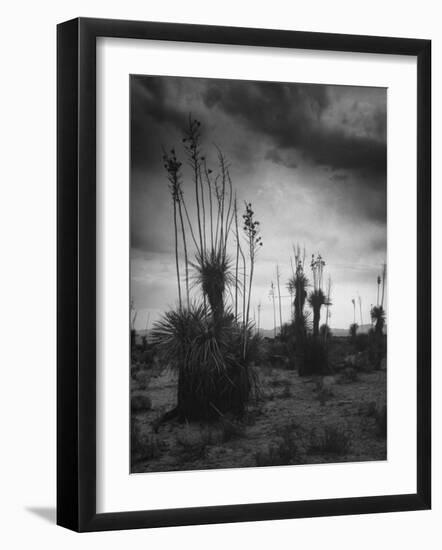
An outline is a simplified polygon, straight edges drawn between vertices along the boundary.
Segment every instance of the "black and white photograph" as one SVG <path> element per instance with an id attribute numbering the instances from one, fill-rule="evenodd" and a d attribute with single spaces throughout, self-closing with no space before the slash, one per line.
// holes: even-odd
<path id="1" fill-rule="evenodd" d="M 131 473 L 386 460 L 387 285 L 386 148 L 387 95 L 385 88 L 135 75 L 130 76 L 131 202 L 130 311 Z"/>

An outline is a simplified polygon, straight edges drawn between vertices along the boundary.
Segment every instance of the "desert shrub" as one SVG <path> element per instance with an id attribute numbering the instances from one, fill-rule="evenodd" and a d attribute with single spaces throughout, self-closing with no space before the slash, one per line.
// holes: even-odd
<path id="1" fill-rule="evenodd" d="M 278 441 L 269 445 L 266 450 L 262 450 L 255 453 L 255 461 L 257 466 L 270 466 L 287 465 L 296 462 L 299 456 L 299 450 L 297 442 L 297 438 L 294 424 L 288 424 L 281 427 L 276 430 L 279 436 Z"/>
<path id="2" fill-rule="evenodd" d="M 333 336 L 331 330 L 329 326 L 325 324 L 323 324 L 320 326 L 319 333 L 320 335 L 323 340 L 326 340 L 332 337 Z"/>
<path id="3" fill-rule="evenodd" d="M 311 440 L 309 452 L 313 454 L 330 454 L 343 455 L 349 452 L 351 445 L 351 435 L 350 431 L 334 425 L 326 425 L 319 434 L 314 428 L 311 433 Z"/>
<path id="4" fill-rule="evenodd" d="M 376 410 L 374 414 L 376 425 L 378 435 L 383 438 L 386 438 L 387 434 L 387 409 L 386 404 L 380 407 L 376 407 Z"/>
<path id="5" fill-rule="evenodd" d="M 176 440 L 178 445 L 178 454 L 183 461 L 192 461 L 201 459 L 206 456 L 208 447 L 216 442 L 211 430 L 207 429 L 202 431 L 192 431 L 187 427 L 183 432 L 178 435 Z"/>
<path id="6" fill-rule="evenodd" d="M 273 388 L 282 387 L 286 386 L 288 383 L 287 379 L 276 377 L 269 380 L 268 385 Z"/>
<path id="7" fill-rule="evenodd" d="M 132 419 L 131 424 L 131 439 L 130 437 L 131 460 L 132 464 L 137 461 L 142 460 L 149 460 L 161 457 L 161 448 L 157 436 L 154 434 L 148 435 L 143 434 L 138 422 Z"/>
<path id="8" fill-rule="evenodd" d="M 334 397 L 334 393 L 330 387 L 323 387 L 318 390 L 317 397 L 322 407 L 326 404 L 327 400 L 328 401 Z"/>
<path id="9" fill-rule="evenodd" d="M 357 352 L 364 352 L 368 350 L 369 348 L 369 335 L 367 334 L 360 333 L 356 335 L 354 342 L 354 346 Z"/>
<path id="10" fill-rule="evenodd" d="M 359 376 L 357 371 L 355 368 L 351 367 L 346 367 L 341 373 L 340 377 L 339 379 L 340 383 L 346 384 L 355 382 L 359 380 Z"/>
<path id="11" fill-rule="evenodd" d="M 311 335 L 309 335 L 304 340 L 302 347 L 302 362 L 299 369 L 299 375 L 301 376 L 319 374 L 325 374 L 330 372 L 330 368 L 328 360 L 328 354 L 327 345 L 322 340 Z"/>
<path id="12" fill-rule="evenodd" d="M 233 419 L 229 419 L 225 417 L 220 420 L 221 442 L 224 443 L 245 436 L 245 428 L 243 424 Z"/>
<path id="13" fill-rule="evenodd" d="M 290 385 L 290 384 L 287 380 L 284 386 L 284 387 L 284 388 L 280 394 L 279 397 L 284 398 L 288 398 L 292 396 Z"/>
<path id="14" fill-rule="evenodd" d="M 243 424 L 246 426 L 251 426 L 255 425 L 258 418 L 260 416 L 263 414 L 263 410 L 261 406 L 260 406 L 249 409 L 245 412 L 245 413 L 242 419 Z"/>
<path id="15" fill-rule="evenodd" d="M 264 365 L 267 361 L 267 351 L 262 338 L 259 334 L 255 333 L 251 334 L 250 332 L 247 342 L 247 348 L 246 352 L 247 362 L 250 365 L 254 364 L 257 365 Z"/>

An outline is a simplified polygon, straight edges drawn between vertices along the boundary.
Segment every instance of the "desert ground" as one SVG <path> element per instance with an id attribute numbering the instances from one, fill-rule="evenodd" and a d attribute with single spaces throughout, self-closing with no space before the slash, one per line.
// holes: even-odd
<path id="1" fill-rule="evenodd" d="M 284 358 L 267 353 L 263 363 L 252 367 L 256 376 L 257 388 L 242 418 L 223 416 L 215 423 L 188 422 L 172 419 L 159 422 L 176 404 L 177 374 L 150 352 L 134 361 L 131 368 L 131 473 L 169 471 L 176 471 L 344 462 L 378 461 L 387 459 L 386 431 L 386 369 L 385 360 L 377 370 L 369 362 L 367 352 L 354 350 L 346 338 L 333 338 L 329 349 L 333 367 L 329 374 L 322 376 L 299 376 L 296 370 L 289 369 Z"/>

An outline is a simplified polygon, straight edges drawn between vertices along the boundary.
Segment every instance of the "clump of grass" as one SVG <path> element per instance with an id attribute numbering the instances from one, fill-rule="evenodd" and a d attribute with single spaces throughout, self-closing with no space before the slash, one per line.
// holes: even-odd
<path id="1" fill-rule="evenodd" d="M 381 407 L 377 407 L 374 416 L 376 424 L 377 432 L 379 437 L 386 438 L 387 434 L 387 408 L 385 404 Z"/>
<path id="2" fill-rule="evenodd" d="M 221 436 L 221 442 L 223 443 L 245 436 L 245 428 L 243 424 L 235 420 L 231 420 L 225 417 L 220 420 Z"/>
<path id="3" fill-rule="evenodd" d="M 310 454 L 326 454 L 345 455 L 351 450 L 351 432 L 335 425 L 326 425 L 319 435 L 315 429 L 311 433 L 311 442 L 309 450 Z"/>
<path id="4" fill-rule="evenodd" d="M 359 376 L 358 373 L 356 369 L 352 367 L 346 367 L 342 372 L 340 377 L 339 379 L 341 383 L 346 384 L 353 383 L 359 380 Z"/>
<path id="5" fill-rule="evenodd" d="M 319 374 L 325 374 L 330 372 L 330 368 L 328 358 L 328 351 L 326 343 L 322 340 L 311 335 L 307 335 L 304 340 L 302 349 L 303 353 L 302 362 L 302 368 L 299 369 L 300 376 Z"/>
<path id="6" fill-rule="evenodd" d="M 207 449 L 213 442 L 213 437 L 211 431 L 207 429 L 199 432 L 192 432 L 187 428 L 183 432 L 178 435 L 176 440 L 178 445 L 178 450 L 180 458 L 184 461 L 192 461 L 201 459 L 206 457 L 207 453 Z"/>
<path id="7" fill-rule="evenodd" d="M 290 384 L 287 380 L 286 383 L 284 386 L 284 388 L 280 394 L 279 397 L 284 398 L 290 398 L 292 395 L 291 391 Z"/>
<path id="8" fill-rule="evenodd" d="M 324 384 L 324 379 L 321 377 L 320 379 L 316 381 L 316 386 L 317 398 L 322 406 L 324 406 L 328 400 L 333 399 L 334 395 L 332 388 L 328 384 Z"/>
<path id="9" fill-rule="evenodd" d="M 275 466 L 293 464 L 299 460 L 299 450 L 296 431 L 296 424 L 290 422 L 279 427 L 275 430 L 278 435 L 278 441 L 267 446 L 267 449 L 259 451 L 255 454 L 255 461 L 257 466 Z"/>
<path id="10" fill-rule="evenodd" d="M 132 463 L 141 460 L 149 460 L 161 457 L 161 448 L 157 437 L 155 434 L 147 435 L 143 434 L 138 421 L 132 420 L 131 425 L 131 437 L 130 441 L 131 451 L 130 455 Z"/>
<path id="11" fill-rule="evenodd" d="M 317 396 L 321 406 L 324 406 L 327 402 L 328 401 L 334 397 L 334 394 L 331 388 L 323 388 L 318 392 Z"/>
<path id="12" fill-rule="evenodd" d="M 268 385 L 274 388 L 279 387 L 285 387 L 285 386 L 290 383 L 285 379 L 278 378 L 274 378 L 269 381 Z"/>
<path id="13" fill-rule="evenodd" d="M 374 419 L 377 434 L 379 437 L 386 438 L 387 434 L 387 408 L 385 404 L 380 404 L 375 401 L 371 401 L 363 405 L 359 408 L 359 415 Z"/>

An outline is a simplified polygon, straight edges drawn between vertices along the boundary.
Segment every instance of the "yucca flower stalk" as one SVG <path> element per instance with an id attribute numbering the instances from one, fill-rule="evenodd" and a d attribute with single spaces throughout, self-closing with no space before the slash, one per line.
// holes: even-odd
<path id="1" fill-rule="evenodd" d="M 188 126 L 183 141 L 188 159 L 188 163 L 192 169 L 193 175 L 197 216 L 197 222 L 199 242 L 199 248 L 201 252 L 203 249 L 203 229 L 201 215 L 201 201 L 200 197 L 201 193 L 201 183 L 200 179 L 201 173 L 201 161 L 200 138 L 201 137 L 200 130 L 201 122 L 192 118 L 190 114 L 189 115 Z"/>
<path id="2" fill-rule="evenodd" d="M 235 230 L 236 249 L 235 266 L 235 319 L 238 315 L 238 305 L 239 283 L 239 262 L 240 250 L 239 229 L 238 218 L 237 199 L 235 195 L 234 204 Z"/>
<path id="3" fill-rule="evenodd" d="M 330 309 L 331 301 L 331 295 L 332 281 L 330 276 L 329 275 L 327 286 L 327 295 L 326 310 L 326 314 L 325 325 L 326 329 L 324 331 L 324 341 L 327 341 L 328 337 L 330 333 L 330 330 L 326 330 L 328 329 L 328 325 L 330 314 L 329 307 Z"/>
<path id="4" fill-rule="evenodd" d="M 280 270 L 278 265 L 276 265 L 276 275 L 278 294 L 279 311 L 280 325 L 280 329 L 282 332 L 282 325 L 283 327 L 282 318 L 282 306 L 281 301 L 280 282 Z"/>
<path id="5" fill-rule="evenodd" d="M 273 306 L 274 330 L 274 338 L 276 338 L 276 317 L 275 298 L 275 287 L 273 281 L 271 281 L 271 284 L 269 293 L 269 297 L 271 298 Z"/>
<path id="6" fill-rule="evenodd" d="M 245 202 L 245 212 L 243 215 L 243 228 L 248 249 L 248 253 L 250 265 L 248 285 L 247 306 L 244 326 L 247 327 L 249 323 L 250 315 L 250 308 L 253 277 L 254 275 L 255 261 L 258 250 L 263 246 L 263 243 L 259 228 L 260 222 L 254 219 L 254 212 L 252 208 L 252 204 Z M 245 327 L 244 336 L 244 350 L 246 350 L 247 340 L 247 332 Z M 245 287 L 243 291 L 245 292 Z"/>
<path id="7" fill-rule="evenodd" d="M 181 286 L 179 260 L 178 239 L 178 226 L 177 222 L 178 210 L 180 215 L 185 255 L 186 277 L 186 281 L 187 301 L 189 301 L 189 287 L 188 264 L 187 249 L 184 226 L 180 204 L 181 191 L 180 174 L 181 163 L 177 159 L 174 149 L 171 149 L 170 154 L 164 152 L 163 156 L 164 166 L 168 174 L 169 188 L 172 197 L 173 209 L 174 234 L 175 254 L 175 259 L 177 279 L 179 306 L 181 310 L 182 306 Z"/>

